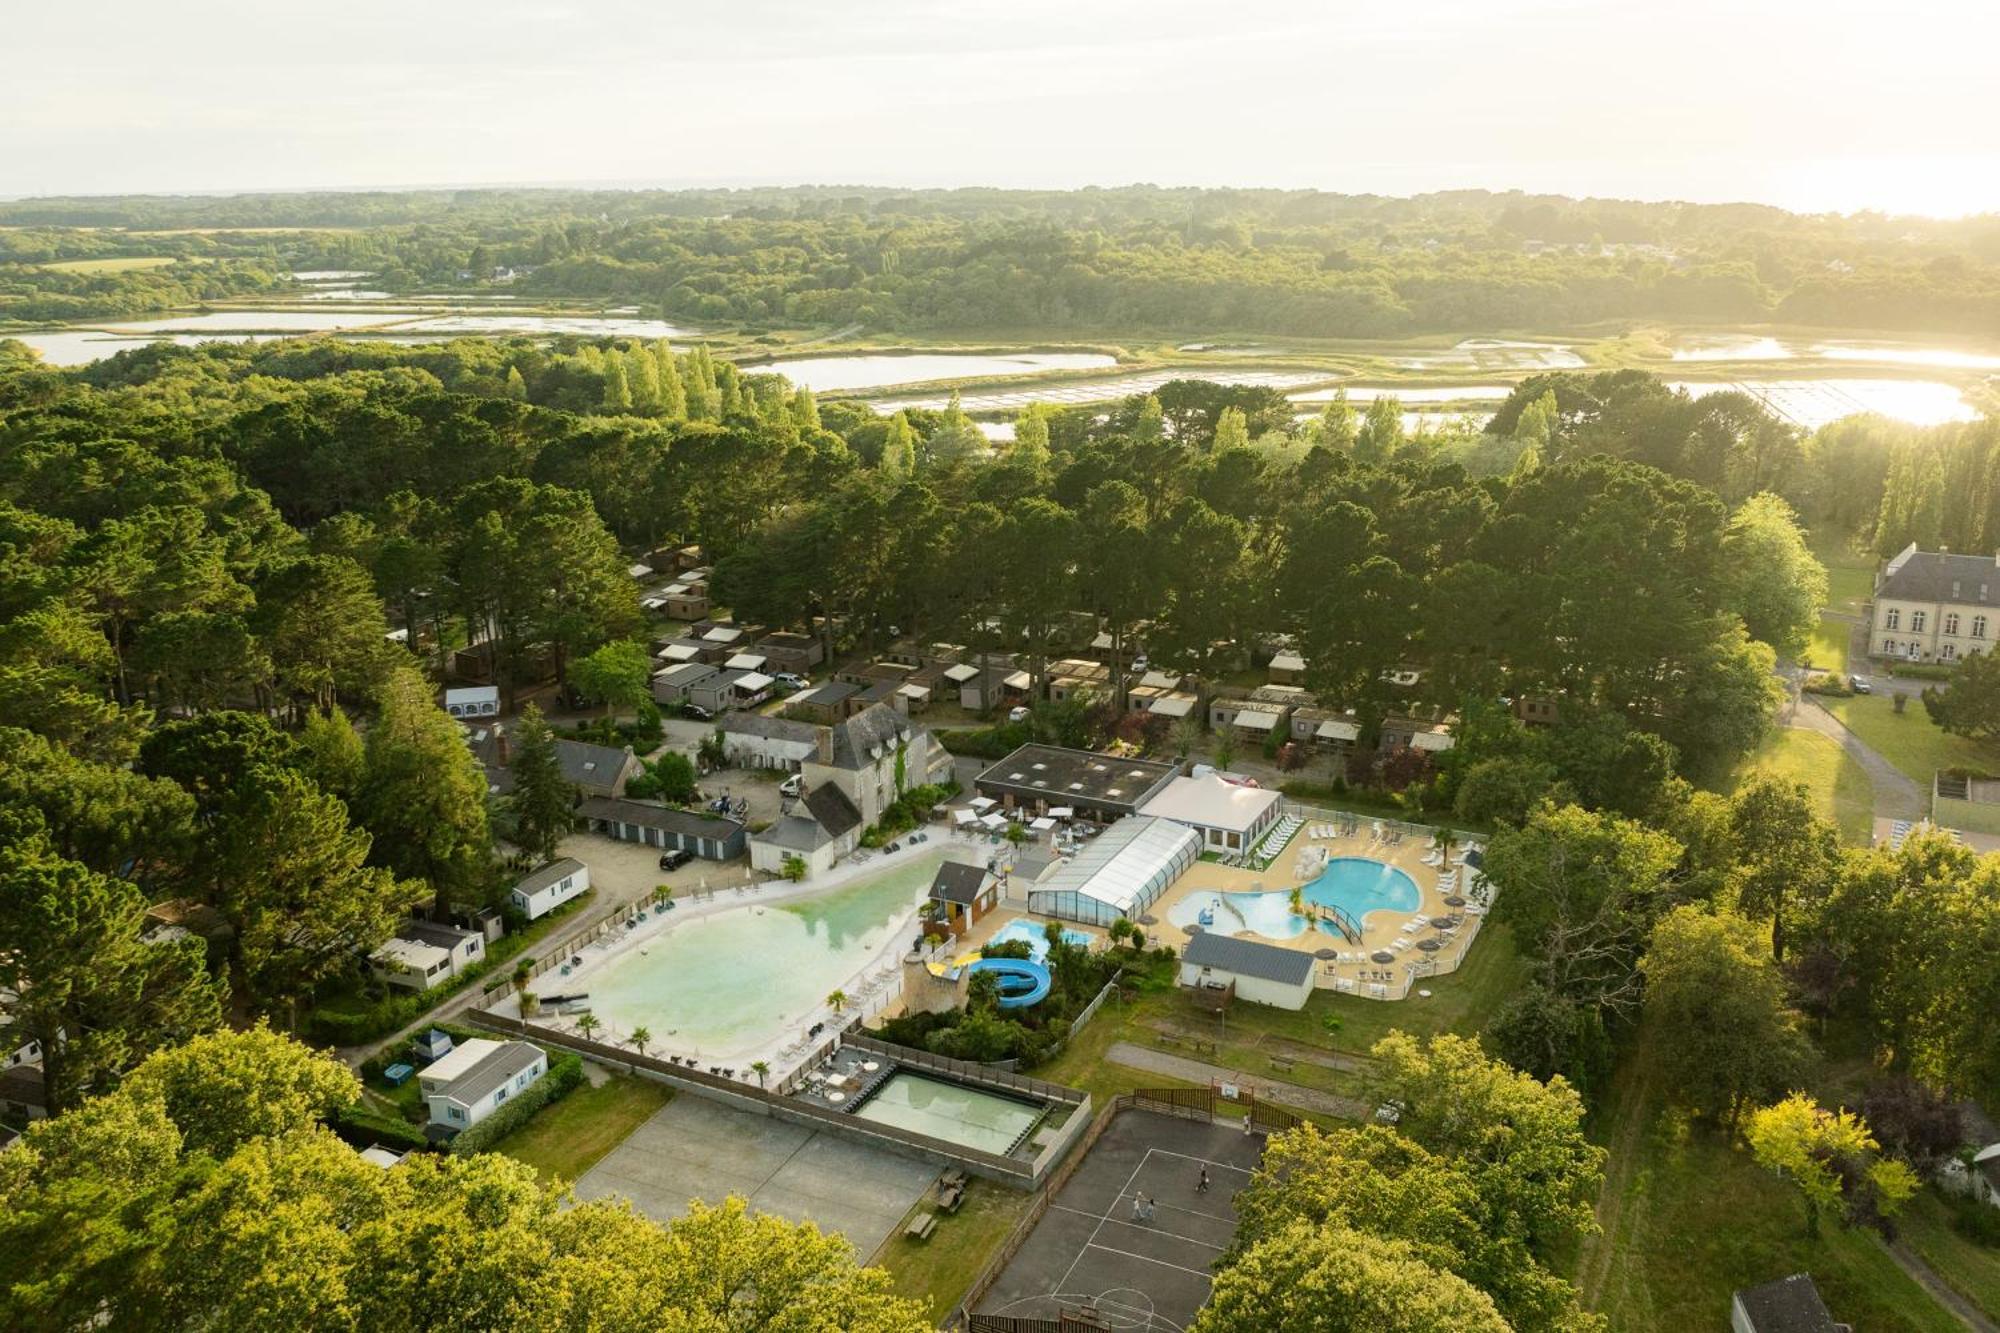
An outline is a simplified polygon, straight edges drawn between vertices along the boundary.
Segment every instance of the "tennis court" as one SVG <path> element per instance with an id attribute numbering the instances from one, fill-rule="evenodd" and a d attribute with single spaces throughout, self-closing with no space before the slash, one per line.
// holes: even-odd
<path id="1" fill-rule="evenodd" d="M 1235 1227 L 1233 1200 L 1261 1158 L 1262 1142 L 1234 1125 L 1210 1124 L 1142 1110 L 1128 1110 L 1106 1129 L 978 1307 L 978 1313 L 1028 1319 L 1055 1319 L 1063 1311 L 1093 1310 L 1103 1326 L 1132 1333 L 1179 1333 L 1208 1299 L 1211 1266 L 1232 1240 Z M 1134 1199 L 1145 1200 L 1150 1217 L 1136 1215 Z M 1205 1168 L 1210 1187 L 1198 1188 Z"/>

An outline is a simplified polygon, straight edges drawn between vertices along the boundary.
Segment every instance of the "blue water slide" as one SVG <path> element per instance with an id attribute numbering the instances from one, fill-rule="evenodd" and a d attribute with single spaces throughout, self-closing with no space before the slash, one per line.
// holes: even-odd
<path id="1" fill-rule="evenodd" d="M 983 958 L 971 963 L 967 969 L 968 975 L 982 971 L 994 972 L 1000 991 L 999 1008 L 1010 1009 L 1031 1007 L 1046 998 L 1051 988 L 1051 976 L 1046 965 L 1025 959 L 1001 958 Z"/>

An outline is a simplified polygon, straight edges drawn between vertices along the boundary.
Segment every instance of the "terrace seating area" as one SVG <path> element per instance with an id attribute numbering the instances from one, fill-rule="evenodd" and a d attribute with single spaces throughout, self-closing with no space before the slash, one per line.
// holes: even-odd
<path id="1" fill-rule="evenodd" d="M 872 1092 L 896 1072 L 896 1063 L 877 1054 L 843 1046 L 835 1049 L 816 1065 L 805 1072 L 793 1096 L 828 1109 L 850 1112 L 862 1105 Z"/>

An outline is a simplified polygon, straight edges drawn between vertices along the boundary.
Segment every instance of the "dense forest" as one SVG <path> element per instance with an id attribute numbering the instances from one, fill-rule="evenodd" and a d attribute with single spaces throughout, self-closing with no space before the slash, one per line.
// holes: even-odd
<path id="1" fill-rule="evenodd" d="M 1373 1051 L 1400 1124 L 1285 1140 L 1255 1186 L 1202 1328 L 1259 1329 L 1270 1293 L 1354 1264 L 1433 1322 L 1583 1333 L 1603 1327 L 1557 1272 L 1590 1221 L 1603 1160 L 1580 1126 L 1642 1022 L 1664 1032 L 1672 1103 L 1801 1181 L 1812 1209 L 1871 1224 L 1892 1216 L 1937 1148 L 1949 1096 L 2000 1090 L 1999 863 L 1932 836 L 1885 851 L 1845 852 L 1799 786 L 1764 779 L 1707 791 L 1763 738 L 1781 693 L 1774 667 L 1804 646 L 1827 592 L 1805 534 L 1889 544 L 1911 530 L 1987 532 L 1991 488 L 1925 498 L 1991 471 L 1992 424 L 1919 432 L 1861 419 L 1807 437 L 1739 395 L 1693 399 L 1638 371 L 1527 380 L 1483 429 L 1407 434 L 1393 399 L 1300 421 L 1279 392 L 1183 380 L 1109 408 L 1030 408 L 997 449 L 956 408 L 882 416 L 670 344 L 556 338 L 404 346 L 328 340 L 134 349 L 78 371 L 52 370 L 0 339 L 0 993 L 18 1030 L 41 1041 L 53 1122 L 0 1159 L 0 1306 L 19 1327 L 62 1327 L 157 1305 L 165 1327 L 230 1321 L 248 1280 L 251 1304 L 320 1327 L 369 1327 L 403 1298 L 395 1273 L 472 1282 L 489 1252 L 508 1256 L 465 1307 L 481 1317 L 567 1319 L 583 1302 L 621 1301 L 620 1328 L 726 1308 L 803 1241 L 787 1227 L 725 1210 L 661 1228 L 600 1204 L 570 1209 L 519 1166 L 481 1153 L 383 1174 L 333 1143 L 319 1123 L 355 1096 L 349 1072 L 254 1024 L 296 1029 L 404 914 L 496 897 L 495 820 L 510 813 L 544 850 L 565 824 L 494 807 L 458 728 L 435 703 L 440 650 L 486 633 L 508 692 L 548 682 L 608 700 L 599 663 L 650 657 L 631 554 L 696 541 L 716 563 L 713 593 L 743 621 L 816 628 L 863 652 L 903 635 L 1019 654 L 1038 679 L 1079 623 L 1144 646 L 1155 664 L 1213 682 L 1246 669 L 1282 635 L 1309 659 L 1308 685 L 1374 733 L 1392 712 L 1453 716 L 1455 747 L 1435 761 L 1406 750 L 1342 775 L 1367 798 L 1492 828 L 1484 865 L 1529 978 L 1475 1042 L 1389 1037 Z M 1881 1065 L 1867 1091 L 1874 1138 L 1826 1139 L 1827 1116 L 1788 1092 L 1817 1058 L 1809 1018 L 1865 1034 Z M 911 1328 L 911 1309 L 826 1246 L 785 1267 L 857 1327 Z M 1078 743 L 1175 744 L 1113 701 L 1034 711 L 1035 733 Z M 171 896 L 202 903 L 230 925 L 226 944 L 140 941 L 146 905 Z M 477 1254 L 420 1258 L 437 1213 L 476 1219 Z M 1530 730 L 1507 704 L 1525 693 L 1560 701 L 1557 725 Z M 292 1282 L 262 1247 L 310 1247 L 317 1279 Z M 631 1292 L 634 1264 L 680 1275 Z M 720 1265 L 729 1290 L 682 1280 Z"/>
<path id="2" fill-rule="evenodd" d="M 1465 191 L 1400 199 L 1315 192 L 1131 188 L 1061 192 L 815 188 L 662 192 L 491 191 L 29 200 L 1 204 L 0 319 L 49 320 L 133 313 L 139 302 L 254 292 L 292 269 L 366 269 L 389 291 L 458 290 L 502 277 L 523 295 L 635 304 L 673 319 L 752 326 L 864 326 L 877 333 L 1002 333 L 1033 336 L 1210 335 L 1221 332 L 1328 338 L 1567 328 L 1599 321 L 1756 322 L 1989 334 L 2000 327 L 2000 221 L 1792 215 L 1769 207 L 1660 204 Z M 80 274 L 43 265 L 130 255 L 179 257 L 171 271 Z"/>

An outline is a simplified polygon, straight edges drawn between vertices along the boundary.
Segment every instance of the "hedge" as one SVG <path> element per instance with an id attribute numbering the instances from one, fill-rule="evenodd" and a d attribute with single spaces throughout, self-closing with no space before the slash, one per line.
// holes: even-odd
<path id="1" fill-rule="evenodd" d="M 448 1152 L 454 1155 L 465 1155 L 482 1151 L 524 1124 L 546 1106 L 566 1096 L 585 1080 L 581 1057 L 570 1051 L 551 1052 L 549 1067 L 544 1076 L 481 1122 L 462 1131 L 450 1141 Z"/>
<path id="2" fill-rule="evenodd" d="M 949 753 L 993 760 L 1004 758 L 1029 740 L 1030 734 L 1026 724 L 1003 724 L 981 729 L 940 730 L 933 733 L 934 737 Z"/>
<path id="3" fill-rule="evenodd" d="M 1955 668 L 1933 663 L 1914 663 L 1903 662 L 1890 664 L 1889 671 L 1892 676 L 1904 678 L 1937 681 L 1946 681 L 1952 679 Z"/>
<path id="4" fill-rule="evenodd" d="M 386 1116 L 358 1104 L 336 1111 L 330 1121 L 330 1126 L 339 1137 L 358 1148 L 385 1144 L 407 1150 L 423 1150 L 431 1146 L 422 1128 L 403 1119 Z"/>

